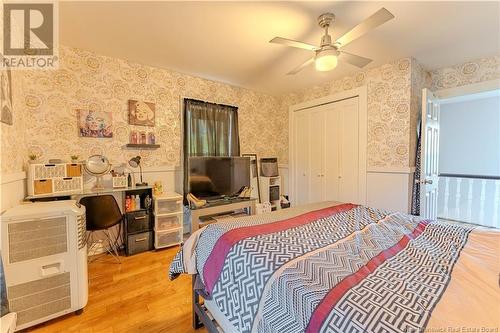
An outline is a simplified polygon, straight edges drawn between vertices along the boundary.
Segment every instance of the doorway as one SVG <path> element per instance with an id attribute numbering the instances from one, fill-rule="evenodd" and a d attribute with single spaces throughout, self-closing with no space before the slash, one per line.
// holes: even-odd
<path id="1" fill-rule="evenodd" d="M 442 218 L 500 228 L 500 89 L 440 99 L 439 176 L 437 217 Z"/>

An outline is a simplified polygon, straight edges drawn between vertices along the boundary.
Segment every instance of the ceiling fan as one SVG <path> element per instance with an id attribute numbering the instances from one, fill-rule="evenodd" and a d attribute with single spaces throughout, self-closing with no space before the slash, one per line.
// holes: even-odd
<path id="1" fill-rule="evenodd" d="M 394 18 L 394 15 L 384 8 L 381 9 L 356 26 L 332 43 L 331 37 L 328 33 L 328 29 L 335 19 L 335 15 L 331 13 L 327 13 L 323 14 L 318 17 L 318 23 L 320 27 L 325 29 L 325 33 L 321 39 L 320 46 L 317 46 L 293 40 L 280 37 L 273 38 L 270 42 L 307 50 L 316 52 L 313 57 L 286 74 L 292 75 L 297 73 L 314 62 L 316 70 L 321 71 L 329 71 L 334 69 L 337 65 L 338 60 L 349 63 L 360 68 L 365 66 L 373 60 L 346 52 L 341 49 L 348 44 L 373 29 Z"/>

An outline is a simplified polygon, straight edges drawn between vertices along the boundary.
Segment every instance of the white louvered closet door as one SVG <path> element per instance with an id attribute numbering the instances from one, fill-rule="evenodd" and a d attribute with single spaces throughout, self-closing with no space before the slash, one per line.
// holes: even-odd
<path id="1" fill-rule="evenodd" d="M 319 202 L 324 200 L 325 194 L 325 189 L 324 174 L 325 170 L 324 165 L 325 158 L 324 154 L 325 146 L 325 112 L 324 108 L 319 108 L 316 110 L 311 110 L 309 113 L 310 119 L 309 123 L 310 125 L 309 129 L 310 145 L 310 168 L 309 201 L 312 202 Z"/>
<path id="2" fill-rule="evenodd" d="M 325 138 L 325 150 L 324 148 L 325 163 L 324 167 L 325 171 L 325 195 L 324 200 L 329 201 L 338 201 L 339 197 L 340 169 L 341 165 L 340 160 L 340 155 L 339 134 L 341 130 L 339 121 L 340 117 L 339 109 L 336 106 L 337 103 L 332 103 L 326 111 L 325 119 L 326 129 L 324 134 Z"/>
<path id="3" fill-rule="evenodd" d="M 309 157 L 310 153 L 309 148 L 310 143 L 309 136 L 309 113 L 305 111 L 296 112 L 295 119 L 295 143 L 295 161 L 296 161 L 294 178 L 295 180 L 295 185 L 298 190 L 296 190 L 296 196 L 295 200 L 296 204 L 304 204 L 309 202 L 309 177 L 310 173 L 309 166 Z"/>
<path id="4" fill-rule="evenodd" d="M 359 126 L 358 98 L 347 99 L 334 104 L 339 116 L 338 123 L 338 139 L 339 161 L 339 178 L 338 201 L 353 203 L 360 203 L 359 192 Z"/>
<path id="5" fill-rule="evenodd" d="M 295 138 L 294 142 L 295 150 L 295 167 L 294 178 L 296 198 L 294 203 L 302 204 L 326 200 L 359 203 L 359 125 L 358 98 L 349 99 L 295 112 L 294 119 Z"/>

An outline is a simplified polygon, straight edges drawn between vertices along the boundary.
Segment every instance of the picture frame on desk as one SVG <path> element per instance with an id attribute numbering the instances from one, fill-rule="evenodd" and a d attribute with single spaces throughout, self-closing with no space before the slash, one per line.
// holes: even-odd
<path id="1" fill-rule="evenodd" d="M 258 203 L 261 203 L 260 184 L 259 176 L 258 163 L 258 157 L 256 153 L 244 153 L 240 155 L 243 157 L 250 157 L 250 172 L 251 176 L 250 183 L 251 183 L 253 179 L 256 179 L 258 199 Z"/>

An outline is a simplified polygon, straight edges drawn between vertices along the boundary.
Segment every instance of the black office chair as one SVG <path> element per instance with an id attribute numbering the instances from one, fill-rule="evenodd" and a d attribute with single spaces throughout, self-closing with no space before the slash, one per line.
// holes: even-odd
<path id="1" fill-rule="evenodd" d="M 99 196 L 90 196 L 81 198 L 80 202 L 86 209 L 86 222 L 88 251 L 91 257 L 92 256 L 91 252 L 97 243 L 100 243 L 100 239 L 94 240 L 94 233 L 97 231 L 103 231 L 106 238 L 107 243 L 106 251 L 116 259 L 120 264 L 121 262 L 119 257 L 118 248 L 119 250 L 118 242 L 121 232 L 122 213 L 113 195 L 101 195 Z M 113 237 L 111 230 L 115 225 L 119 225 L 118 234 Z"/>

